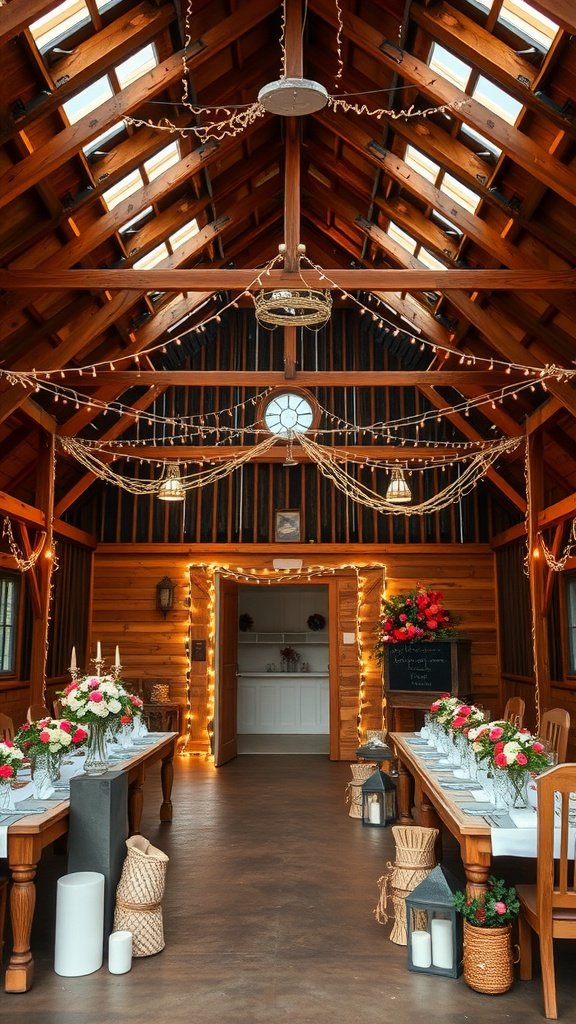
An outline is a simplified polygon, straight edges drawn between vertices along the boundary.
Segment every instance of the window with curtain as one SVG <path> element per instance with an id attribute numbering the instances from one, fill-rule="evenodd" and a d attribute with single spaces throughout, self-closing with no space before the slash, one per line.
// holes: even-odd
<path id="1" fill-rule="evenodd" d="M 2 572 L 0 576 L 0 673 L 5 674 L 13 673 L 15 669 L 16 634 L 18 614 L 18 603 L 20 580 L 18 576 Z"/>

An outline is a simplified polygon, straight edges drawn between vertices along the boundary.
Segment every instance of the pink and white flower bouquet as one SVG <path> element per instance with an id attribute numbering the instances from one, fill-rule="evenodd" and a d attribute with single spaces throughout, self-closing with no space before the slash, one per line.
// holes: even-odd
<path id="1" fill-rule="evenodd" d="M 5 740 L 0 743 L 0 782 L 8 782 L 15 777 L 24 760 L 24 755 L 20 749 L 10 740 Z"/>
<path id="2" fill-rule="evenodd" d="M 123 711 L 122 697 L 125 690 L 111 675 L 101 677 L 95 676 L 87 676 L 82 679 L 71 682 L 65 689 L 60 697 L 61 706 L 71 721 L 82 724 L 93 724 L 106 720 L 118 719 Z"/>
<path id="3" fill-rule="evenodd" d="M 59 719 L 45 718 L 34 722 L 25 722 L 20 728 L 15 738 L 15 743 L 26 757 L 36 757 L 45 753 L 60 754 L 83 745 L 89 736 L 87 730 L 67 719 Z"/>

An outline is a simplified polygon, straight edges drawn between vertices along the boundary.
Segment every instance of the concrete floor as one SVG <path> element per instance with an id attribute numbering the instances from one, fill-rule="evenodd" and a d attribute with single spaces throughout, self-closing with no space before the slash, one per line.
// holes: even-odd
<path id="1" fill-rule="evenodd" d="M 486 996 L 470 991 L 462 978 L 455 980 L 408 973 L 405 949 L 388 941 L 389 927 L 377 925 L 373 913 L 378 897 L 377 881 L 394 855 L 391 829 L 368 829 L 347 814 L 343 793 L 351 772 L 348 763 L 331 763 L 322 755 L 242 756 L 218 771 L 201 759 L 177 760 L 174 790 L 175 819 L 169 826 L 157 822 L 160 792 L 155 772 L 147 782 L 143 833 L 170 855 L 164 911 L 166 949 L 157 956 L 135 960 L 130 974 L 112 977 L 105 968 L 87 977 L 69 979 L 55 976 L 52 966 L 55 879 L 66 871 L 64 857 L 48 854 L 41 863 L 38 884 L 39 900 L 33 941 L 37 979 L 27 995 L 0 994 L 0 1014 L 5 1021 L 50 1024 L 156 1024 L 194 1022 L 221 1024 L 388 1024 L 410 1024 L 420 1018 L 428 1024 L 464 1022 L 541 1024 L 542 1020 L 540 982 L 517 983 L 505 996 Z M 572 969 L 573 945 L 558 943 L 560 1018 L 576 1021 L 576 1002 Z M 512 882 L 519 867 L 511 862 L 497 870 Z M 447 847 L 445 858 L 452 868 L 458 865 L 458 851 Z"/>

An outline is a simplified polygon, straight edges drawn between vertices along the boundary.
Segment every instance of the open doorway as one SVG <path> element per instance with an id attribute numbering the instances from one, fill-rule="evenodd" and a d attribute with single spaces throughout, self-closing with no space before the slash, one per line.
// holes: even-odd
<path id="1" fill-rule="evenodd" d="M 271 585 L 242 585 L 238 587 L 238 627 L 237 753 L 329 753 L 330 730 L 328 586 L 324 584 Z"/>

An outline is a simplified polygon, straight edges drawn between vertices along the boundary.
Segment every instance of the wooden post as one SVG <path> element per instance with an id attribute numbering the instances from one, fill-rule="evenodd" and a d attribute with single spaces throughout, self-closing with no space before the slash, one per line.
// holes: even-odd
<path id="1" fill-rule="evenodd" d="M 54 504 L 55 444 L 54 435 L 46 435 L 45 444 L 39 447 L 36 484 L 36 504 L 45 513 L 46 527 L 46 539 L 42 553 L 34 570 L 38 586 L 39 602 L 33 617 L 30 672 L 31 680 L 30 703 L 45 703 L 45 682 L 49 617 L 50 613 L 51 579 L 53 568 L 53 526 Z"/>
<path id="2" fill-rule="evenodd" d="M 301 174 L 300 127 L 298 117 L 286 117 L 285 140 L 284 225 L 286 250 L 284 264 L 286 271 L 297 272 L 299 264 L 298 245 L 300 241 L 300 182 Z M 285 73 L 288 78 L 301 78 L 303 71 L 302 38 L 302 23 L 300 2 L 287 4 L 285 37 L 286 41 L 286 60 Z M 296 327 L 284 327 L 284 372 L 287 379 L 294 378 L 296 370 Z"/>
<path id="3" fill-rule="evenodd" d="M 528 561 L 531 605 L 534 675 L 535 731 L 539 729 L 541 708 L 550 705 L 551 696 L 547 615 L 545 601 L 545 562 L 540 549 L 538 534 L 538 517 L 544 507 L 543 442 L 542 430 L 538 430 L 528 436 L 527 444 L 528 554 Z"/>

